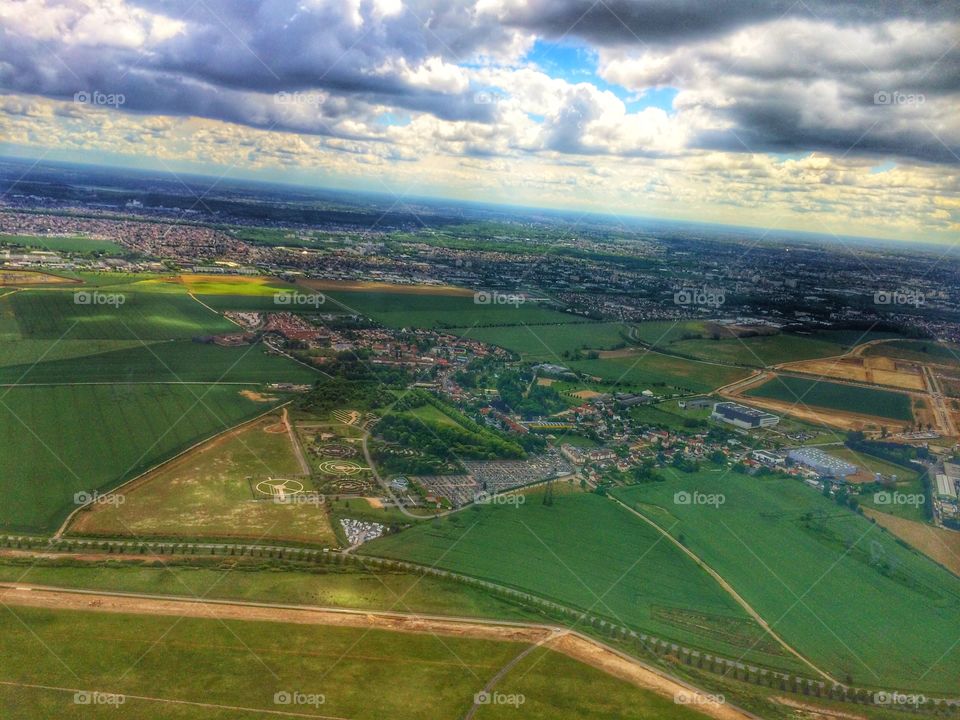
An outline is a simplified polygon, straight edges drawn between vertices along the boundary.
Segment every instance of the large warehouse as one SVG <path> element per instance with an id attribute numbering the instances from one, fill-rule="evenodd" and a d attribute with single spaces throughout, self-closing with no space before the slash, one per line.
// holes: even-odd
<path id="1" fill-rule="evenodd" d="M 789 451 L 788 458 L 799 464 L 801 464 L 814 470 L 822 476 L 842 479 L 850 475 L 856 474 L 859 470 L 857 466 L 828 454 L 818 448 L 799 448 Z"/>
<path id="2" fill-rule="evenodd" d="M 778 416 L 733 402 L 722 402 L 714 405 L 711 417 L 718 420 L 743 428 L 751 429 L 761 427 L 769 427 L 778 424 L 780 420 Z"/>

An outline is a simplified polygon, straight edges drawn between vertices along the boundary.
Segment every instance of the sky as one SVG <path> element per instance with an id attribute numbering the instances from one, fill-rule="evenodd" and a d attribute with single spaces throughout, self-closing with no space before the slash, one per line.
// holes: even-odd
<path id="1" fill-rule="evenodd" d="M 0 154 L 374 191 L 404 198 L 428 196 L 860 236 L 941 242 L 960 241 L 960 3 L 851 0 L 773 0 L 764 3 L 726 0 L 50 0 L 4 0 L 0 5 Z"/>

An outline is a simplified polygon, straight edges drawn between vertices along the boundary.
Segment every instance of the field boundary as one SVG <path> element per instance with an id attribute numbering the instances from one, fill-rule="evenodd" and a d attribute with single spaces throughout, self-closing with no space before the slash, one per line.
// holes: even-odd
<path id="1" fill-rule="evenodd" d="M 288 406 L 294 400 L 289 400 L 281 404 L 272 407 L 268 410 L 256 416 L 224 430 L 221 432 L 198 441 L 175 455 L 160 462 L 141 473 L 109 490 L 110 493 L 114 493 L 136 482 L 178 460 L 207 443 L 258 421 L 279 409 Z M 51 541 L 60 540 L 77 514 L 95 502 L 92 498 L 90 501 L 73 509 L 58 529 L 51 537 Z"/>
<path id="2" fill-rule="evenodd" d="M 0 583 L 0 603 L 53 609 L 149 615 L 171 615 L 232 620 L 346 626 L 416 634 L 425 633 L 499 641 L 530 643 L 537 647 L 561 636 L 568 640 L 557 645 L 554 651 L 632 684 L 671 699 L 678 693 L 694 693 L 699 696 L 698 710 L 718 720 L 762 720 L 757 716 L 728 703 L 718 704 L 713 696 L 685 681 L 579 632 L 548 624 L 479 619 L 459 616 L 443 616 L 263 602 L 237 601 L 93 590 L 77 590 L 25 584 Z M 102 601 L 94 606 L 89 598 L 97 598 Z"/>
<path id="3" fill-rule="evenodd" d="M 779 636 L 753 607 L 718 573 L 692 551 L 681 543 L 657 523 L 613 496 L 608 496 L 612 501 L 643 520 L 650 525 L 694 561 L 698 566 L 709 574 L 764 630 L 786 650 L 823 678 L 837 685 L 842 684 L 808 659 Z"/>

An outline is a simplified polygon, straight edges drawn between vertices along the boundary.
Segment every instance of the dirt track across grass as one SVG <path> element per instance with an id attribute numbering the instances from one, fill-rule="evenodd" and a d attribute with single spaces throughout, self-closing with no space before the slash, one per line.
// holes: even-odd
<path id="1" fill-rule="evenodd" d="M 250 603 L 93 591 L 67 590 L 44 586 L 2 583 L 0 587 L 0 603 L 56 610 L 155 615 L 368 628 L 397 632 L 426 633 L 457 637 L 540 644 L 637 686 L 670 698 L 681 694 L 698 696 L 697 710 L 717 720 L 753 720 L 755 716 L 731 705 L 715 701 L 711 696 L 615 650 L 576 632 L 544 625 L 398 613 L 262 603 Z"/>

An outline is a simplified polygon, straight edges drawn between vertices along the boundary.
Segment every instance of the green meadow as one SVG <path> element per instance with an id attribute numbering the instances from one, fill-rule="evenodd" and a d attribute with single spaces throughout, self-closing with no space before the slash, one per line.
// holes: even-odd
<path id="1" fill-rule="evenodd" d="M 615 490 L 613 495 L 661 525 L 728 581 L 788 643 L 842 681 L 873 687 L 949 692 L 953 690 L 960 665 L 960 648 L 957 644 L 956 620 L 960 607 L 960 580 L 922 555 L 901 545 L 895 538 L 857 513 L 841 507 L 795 479 L 749 477 L 730 471 L 704 471 L 692 474 L 670 473 L 668 481 Z M 703 496 L 723 495 L 723 504 L 677 503 L 674 497 L 678 490 Z"/>

